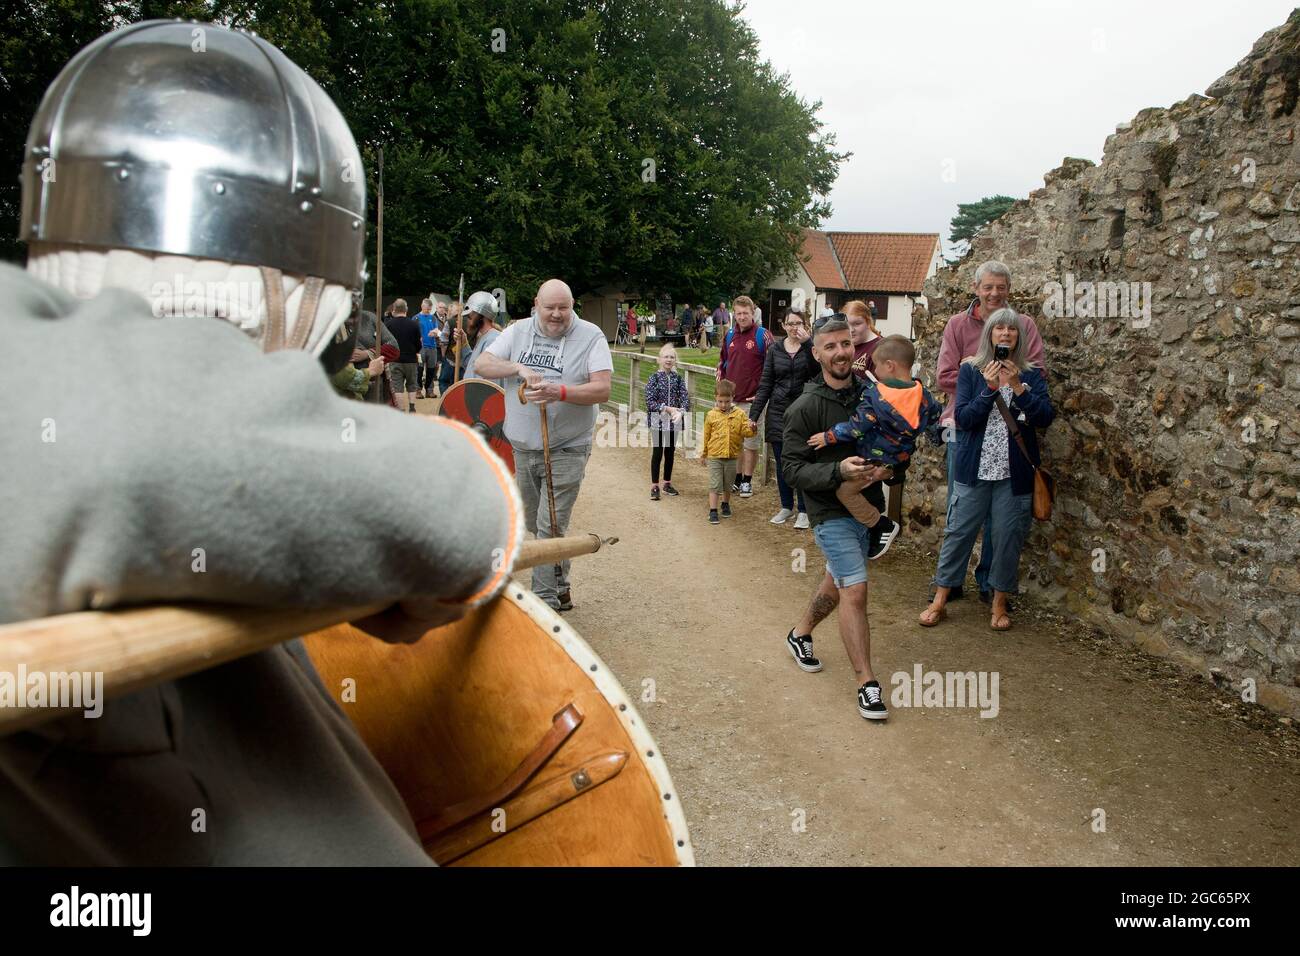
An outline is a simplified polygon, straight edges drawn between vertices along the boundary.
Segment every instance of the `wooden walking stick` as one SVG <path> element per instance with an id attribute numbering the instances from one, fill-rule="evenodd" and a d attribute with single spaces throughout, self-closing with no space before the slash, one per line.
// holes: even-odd
<path id="1" fill-rule="evenodd" d="M 550 445 L 548 419 L 546 402 L 538 403 L 541 422 L 541 433 L 544 457 L 544 465 L 550 521 L 551 537 L 556 537 L 559 532 L 556 513 Z M 559 592 L 563 572 L 561 564 L 557 561 L 554 566 L 557 590 L 561 606 L 565 604 L 569 596 L 568 587 Z M 527 381 L 519 383 L 518 396 L 522 404 L 527 404 L 525 393 Z"/>
<path id="2" fill-rule="evenodd" d="M 0 626 L 0 675 L 19 675 L 20 683 L 27 684 L 22 675 L 103 674 L 103 698 L 117 697 L 163 681 L 176 679 L 235 659 L 324 628 L 369 617 L 389 608 L 388 602 L 348 607 L 318 609 L 239 607 L 210 604 L 168 605 L 70 613 Z M 595 552 L 619 540 L 590 533 L 552 540 L 521 542 L 514 570 Z M 0 736 L 71 711 L 24 702 L 0 707 Z"/>

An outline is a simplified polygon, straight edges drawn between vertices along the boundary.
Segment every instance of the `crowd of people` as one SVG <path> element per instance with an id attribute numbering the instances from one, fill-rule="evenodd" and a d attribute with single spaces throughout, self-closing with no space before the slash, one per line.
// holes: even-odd
<path id="1" fill-rule="evenodd" d="M 446 302 L 432 296 L 422 299 L 420 313 L 409 317 L 407 300 L 397 297 L 383 314 L 383 341 L 379 349 L 375 348 L 374 313 L 362 310 L 348 321 L 348 329 L 357 335 L 351 365 L 332 376 L 336 390 L 344 396 L 389 404 L 408 413 L 415 413 L 415 399 L 438 398 L 459 378 L 478 377 L 475 361 L 500 333 L 496 300 L 489 292 L 474 292 L 466 302 Z"/>
<path id="2" fill-rule="evenodd" d="M 946 400 L 940 402 L 915 376 L 915 346 L 906 336 L 880 334 L 871 304 L 857 299 L 813 319 L 796 307 L 781 317 L 781 336 L 763 327 L 756 303 L 742 295 L 712 311 L 687 305 L 680 320 L 686 346 L 709 347 L 711 332 L 721 332 L 713 403 L 704 418 L 698 448 L 708 470 L 708 523 L 716 525 L 733 516 L 733 497 L 752 498 L 755 469 L 764 442 L 771 444 L 780 506 L 769 522 L 811 531 L 828 567 L 804 615 L 785 636 L 796 666 L 810 672 L 822 669 L 811 640 L 814 627 L 838 605 L 841 636 L 858 681 L 858 710 L 865 719 L 886 719 L 888 712 L 870 662 L 870 636 L 866 618 L 868 563 L 882 558 L 902 529 L 886 512 L 884 488 L 901 484 L 922 439 L 946 448 L 948 482 L 945 532 L 929 603 L 917 620 L 927 628 L 943 622 L 950 602 L 963 599 L 967 565 L 981 533 L 983 541 L 974 579 L 995 631 L 1010 629 L 1021 549 L 1030 525 L 1030 501 L 1039 453 L 1035 431 L 1051 424 L 1054 412 L 1047 393 L 1042 340 L 1032 318 L 1007 307 L 1011 277 L 1006 265 L 990 260 L 977 269 L 971 306 L 948 319 L 933 379 Z M 464 321 L 453 323 L 447 306 L 425 299 L 420 315 L 408 320 L 404 300 L 394 302 L 384 330 L 397 354 L 391 363 L 373 354 L 374 324 L 360 321 L 353 374 L 370 379 L 387 370 L 400 408 L 412 410 L 415 396 L 430 393 L 430 368 L 442 367 L 442 390 L 459 343 L 463 377 L 487 378 L 506 388 L 528 382 L 528 403 L 507 402 L 506 433 L 513 447 L 528 530 L 542 537 L 565 534 L 590 456 L 596 407 L 608 398 L 613 359 L 602 330 L 576 316 L 569 287 L 553 279 L 539 289 L 533 316 L 503 331 L 495 326 L 495 301 L 485 292 L 474 293 L 464 305 Z M 644 387 L 651 438 L 651 501 L 680 495 L 671 478 L 693 404 L 671 343 L 659 348 L 658 367 Z M 574 606 L 567 565 L 557 575 L 551 566 L 533 569 L 533 590 L 552 607 L 563 612 Z M 547 414 L 557 528 L 551 529 L 540 421 Z"/>
<path id="3" fill-rule="evenodd" d="M 993 259 L 977 267 L 971 306 L 948 319 L 933 379 L 947 400 L 941 403 L 916 377 L 915 346 L 906 336 L 879 334 L 870 304 L 855 299 L 836 312 L 826 308 L 813 324 L 800 308 L 791 309 L 782 319 L 783 337 L 771 336 L 755 319 L 755 304 L 744 295 L 735 299 L 735 323 L 722 340 L 713 405 L 704 420 L 699 452 L 708 465 L 708 520 L 713 525 L 732 515 L 731 496 L 752 497 L 754 464 L 765 439 L 773 448 L 780 507 L 770 523 L 811 530 L 828 567 L 806 611 L 785 637 L 796 666 L 813 673 L 823 667 L 813 651 L 812 631 L 838 605 L 841 637 L 856 675 L 858 711 L 865 719 L 886 720 L 888 711 L 870 661 L 870 636 L 866 618 L 868 563 L 880 559 L 902 529 L 885 512 L 884 486 L 901 485 L 922 437 L 946 450 L 948 482 L 946 525 L 929 604 L 917 619 L 928 628 L 945 620 L 947 603 L 963 598 L 969 560 L 982 532 L 983 542 L 975 577 L 981 600 L 990 605 L 990 628 L 999 632 L 1010 628 L 1021 550 L 1030 527 L 1034 469 L 1041 463 L 1035 431 L 1050 426 L 1055 413 L 1047 392 L 1042 340 L 1032 318 L 1007 307 L 1012 277 L 1006 265 Z M 645 387 L 651 431 L 651 500 L 679 493 L 671 484 L 673 457 L 692 405 L 670 344 L 659 353 L 659 367 Z"/>
<path id="4" fill-rule="evenodd" d="M 922 439 L 945 448 L 948 483 L 945 533 L 921 626 L 935 627 L 945 619 L 949 602 L 964 599 L 967 564 L 982 534 L 975 581 L 995 631 L 1010 629 L 1021 549 L 1029 529 L 1033 471 L 1040 459 L 1035 431 L 1051 424 L 1054 412 L 1047 393 L 1042 340 L 1032 318 L 1007 307 L 1011 278 L 1008 267 L 993 259 L 978 267 L 970 307 L 948 319 L 933 379 L 946 400 L 940 401 L 915 376 L 915 347 L 906 336 L 880 334 L 872 305 L 856 299 L 812 317 L 794 307 L 781 318 L 781 336 L 764 328 L 755 302 L 743 294 L 709 312 L 704 305 L 684 307 L 680 324 L 686 347 L 708 348 L 714 331 L 720 334 L 713 403 L 703 418 L 698 450 L 708 469 L 708 522 L 714 526 L 733 516 L 733 498 L 752 498 L 755 467 L 765 442 L 771 446 L 780 506 L 769 522 L 811 531 L 828 567 L 803 617 L 785 637 L 796 666 L 809 672 L 822 669 L 813 649 L 812 630 L 838 605 L 842 640 L 856 674 L 860 715 L 877 721 L 888 716 L 870 661 L 870 636 L 866 618 L 868 563 L 882 558 L 902 529 L 887 513 L 884 488 L 901 484 Z M 440 386 L 445 391 L 459 343 L 463 377 L 487 378 L 507 389 L 527 381 L 529 403 L 507 402 L 506 433 L 513 447 L 528 530 L 540 536 L 564 535 L 589 461 L 596 408 L 608 396 L 613 360 L 602 330 L 575 315 L 571 290 L 557 279 L 539 288 L 533 315 L 503 331 L 495 326 L 495 300 L 483 291 L 471 295 L 457 324 L 446 305 L 426 299 L 418 316 L 407 319 L 405 301 L 395 300 L 383 331 L 394 361 L 373 354 L 374 326 L 361 317 L 352 373 L 360 383 L 386 372 L 400 408 L 413 410 L 415 397 L 433 393 L 430 368 L 442 368 Z M 693 405 L 674 345 L 665 343 L 644 391 L 651 446 L 651 501 L 681 496 L 671 479 Z M 548 566 L 533 570 L 533 590 L 557 611 L 573 607 L 567 563 L 558 575 Z M 540 421 L 547 414 L 557 527 L 551 529 Z"/>

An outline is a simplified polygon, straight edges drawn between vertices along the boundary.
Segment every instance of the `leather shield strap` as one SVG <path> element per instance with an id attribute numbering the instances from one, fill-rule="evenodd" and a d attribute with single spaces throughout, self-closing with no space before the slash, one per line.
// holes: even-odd
<path id="1" fill-rule="evenodd" d="M 502 804 L 521 789 L 527 782 L 558 750 L 583 721 L 583 715 L 571 702 L 554 716 L 552 726 L 530 753 L 495 789 L 441 809 L 418 823 L 417 829 L 421 840 L 427 842 L 447 830 L 477 815 Z"/>

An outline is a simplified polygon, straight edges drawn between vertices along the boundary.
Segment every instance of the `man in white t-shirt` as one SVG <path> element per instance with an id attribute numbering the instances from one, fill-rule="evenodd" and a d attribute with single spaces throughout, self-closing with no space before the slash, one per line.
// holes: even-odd
<path id="1" fill-rule="evenodd" d="M 550 278 L 539 287 L 533 316 L 512 324 L 476 358 L 475 369 L 481 377 L 507 380 L 505 436 L 512 443 L 527 528 L 540 539 L 565 535 L 590 453 L 599 404 L 609 399 L 612 374 L 612 357 L 603 330 L 575 315 L 573 293 L 563 281 Z M 533 569 L 532 590 L 555 610 L 568 610 L 573 607 L 568 577 L 569 561 L 563 562 L 559 581 L 551 564 Z M 547 415 L 557 527 L 552 533 L 546 491 L 545 464 L 541 432 L 541 414 Z M 528 383 L 526 404 L 521 404 L 516 395 L 520 378 Z"/>

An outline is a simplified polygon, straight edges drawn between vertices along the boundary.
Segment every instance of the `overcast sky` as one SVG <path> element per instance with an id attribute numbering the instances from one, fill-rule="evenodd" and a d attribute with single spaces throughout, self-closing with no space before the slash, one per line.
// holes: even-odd
<path id="1" fill-rule="evenodd" d="M 1169 105 L 1204 89 L 1246 55 L 1259 35 L 1284 22 L 1297 0 L 1179 1 L 1157 0 L 998 0 L 992 4 L 941 0 L 748 0 L 743 14 L 759 36 L 762 56 L 790 75 L 793 88 L 808 102 L 823 101 L 819 117 L 837 136 L 837 148 L 855 153 L 842 167 L 830 197 L 834 210 L 825 228 L 874 231 L 939 232 L 945 240 L 957 204 L 1000 193 L 1020 198 L 1042 185 L 1042 176 L 1069 155 L 1100 161 L 1105 138 L 1144 107 Z"/>

